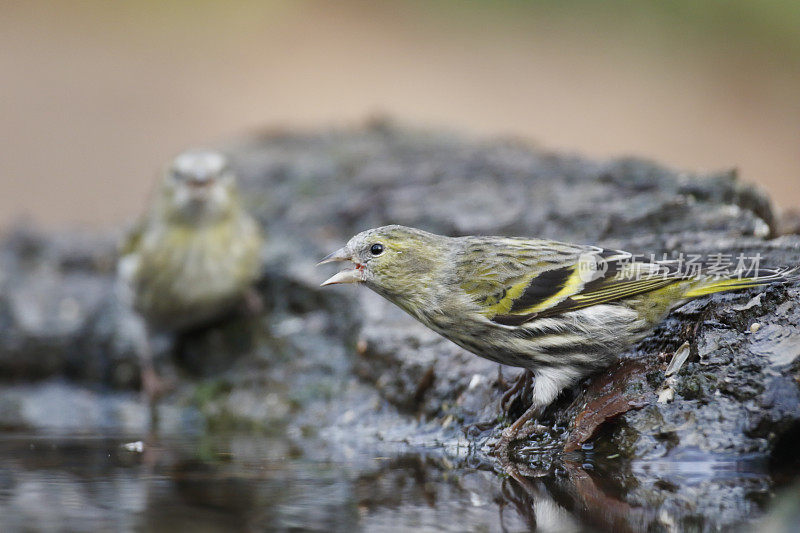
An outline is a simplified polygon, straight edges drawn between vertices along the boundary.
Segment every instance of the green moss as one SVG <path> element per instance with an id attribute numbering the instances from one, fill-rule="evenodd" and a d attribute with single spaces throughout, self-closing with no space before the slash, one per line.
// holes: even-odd
<path id="1" fill-rule="evenodd" d="M 679 395 L 688 400 L 702 400 L 706 399 L 713 394 L 716 389 L 713 381 L 703 374 L 696 373 L 682 377 L 675 386 L 675 390 Z"/>
<path id="2" fill-rule="evenodd" d="M 232 391 L 232 385 L 226 380 L 217 379 L 202 382 L 197 385 L 192 396 L 192 404 L 202 411 L 210 404 L 218 400 Z"/>

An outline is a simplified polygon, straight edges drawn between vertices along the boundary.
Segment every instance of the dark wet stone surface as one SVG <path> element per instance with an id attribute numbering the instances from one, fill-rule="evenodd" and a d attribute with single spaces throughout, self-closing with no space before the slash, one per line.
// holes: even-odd
<path id="1" fill-rule="evenodd" d="M 116 234 L 42 233 L 27 227 L 9 232 L 0 243 L 0 428 L 35 444 L 38 435 L 125 435 L 96 446 L 90 437 L 73 454 L 57 452 L 47 468 L 39 455 L 0 468 L 0 505 L 24 518 L 40 497 L 65 498 L 76 490 L 89 504 L 73 523 L 104 526 L 111 520 L 133 527 L 189 523 L 201 509 L 215 509 L 202 520 L 242 520 L 243 527 L 314 527 L 325 520 L 370 528 L 451 526 L 526 529 L 530 524 L 624 530 L 724 529 L 760 518 L 774 493 L 799 471 L 792 444 L 800 437 L 800 288 L 780 287 L 700 298 L 675 311 L 651 336 L 623 355 L 620 362 L 563 394 L 544 416 L 550 430 L 517 451 L 522 463 L 510 476 L 486 452 L 506 423 L 498 403 L 503 392 L 496 366 L 445 341 L 369 291 L 351 287 L 318 288 L 331 271 L 313 264 L 362 229 L 388 223 L 406 224 L 442 233 L 529 235 L 612 246 L 644 254 L 717 253 L 761 255 L 762 265 L 800 265 L 800 236 L 779 234 L 768 199 L 727 172 L 696 177 L 636 159 L 602 162 L 542 152 L 516 141 L 471 141 L 456 136 L 377 123 L 365 129 L 304 134 L 271 133 L 229 145 L 250 207 L 266 228 L 265 273 L 259 287 L 267 307 L 261 316 L 238 316 L 165 345 L 157 362 L 179 385 L 161 406 L 163 443 L 149 444 L 168 460 L 119 453 L 120 441 L 144 439 L 147 416 L 138 398 L 138 362 L 134 354 L 129 314 L 113 298 Z M 124 479 L 125 494 L 95 496 L 80 480 L 101 484 Z M 687 341 L 690 352 L 686 363 L 669 379 L 664 373 L 675 351 Z M 234 455 L 230 462 L 203 454 L 203 438 Z M 49 497 L 48 477 L 61 483 Z M 226 449 L 246 440 L 245 453 Z M 503 376 L 510 381 L 519 370 L 506 368 Z M 5 440 L 3 457 L 16 453 Z M 70 460 L 85 463 L 71 473 Z M 329 454 L 320 464 L 317 449 Z"/>

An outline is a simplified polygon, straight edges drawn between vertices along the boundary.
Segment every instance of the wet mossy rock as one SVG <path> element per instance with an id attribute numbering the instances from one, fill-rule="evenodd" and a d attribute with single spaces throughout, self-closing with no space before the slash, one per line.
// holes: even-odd
<path id="1" fill-rule="evenodd" d="M 393 222 L 451 235 L 488 234 L 537 236 L 616 247 L 647 254 L 707 253 L 760 254 L 764 265 L 800 265 L 800 236 L 776 237 L 774 214 L 764 193 L 739 181 L 733 171 L 696 176 L 637 159 L 598 161 L 547 152 L 515 140 L 472 140 L 450 134 L 403 128 L 381 121 L 359 129 L 304 133 L 270 132 L 223 146 L 233 157 L 248 206 L 266 228 L 265 271 L 260 287 L 268 307 L 263 318 L 184 338 L 183 355 L 164 359 L 182 384 L 168 402 L 218 427 L 259 427 L 285 421 L 319 429 L 326 424 L 362 428 L 356 435 L 426 439 L 484 443 L 501 428 L 497 366 L 450 344 L 366 289 L 318 287 L 331 271 L 314 267 L 317 260 L 363 229 Z M 800 428 L 800 289 L 775 286 L 765 291 L 717 295 L 696 300 L 673 313 L 650 337 L 624 355 L 620 363 L 566 392 L 546 414 L 558 445 L 578 449 L 587 441 L 630 458 L 647 458 L 688 450 L 725 454 L 760 454 L 767 458 Z M 112 299 L 116 235 L 43 234 L 21 229 L 6 233 L 0 245 L 0 378 L 5 384 L 65 382 L 101 385 L 133 394 L 138 384 L 137 362 L 125 330 L 125 313 Z M 16 411 L 0 412 L 0 424 L 37 427 L 35 400 L 19 393 Z M 686 341 L 692 350 L 685 365 L 668 381 L 664 373 L 672 355 Z M 505 368 L 506 379 L 518 372 Z"/>

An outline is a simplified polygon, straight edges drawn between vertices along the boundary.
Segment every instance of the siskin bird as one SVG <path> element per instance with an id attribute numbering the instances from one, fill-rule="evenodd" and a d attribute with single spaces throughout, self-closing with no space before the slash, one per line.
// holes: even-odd
<path id="1" fill-rule="evenodd" d="M 340 271 L 322 284 L 361 283 L 403 309 L 426 326 L 470 352 L 499 363 L 527 369 L 534 379 L 531 407 L 503 433 L 497 448 L 504 454 L 512 441 L 527 437 L 537 429 L 533 422 L 562 390 L 595 371 L 611 364 L 622 351 L 642 338 L 674 308 L 695 297 L 719 292 L 797 280 L 797 270 L 761 270 L 749 276 L 739 270 L 722 276 L 703 276 L 685 271 L 677 261 L 638 260 L 628 252 L 540 239 L 470 236 L 450 238 L 403 226 L 394 225 L 363 231 L 319 263 L 351 261 L 355 268 Z"/>
<path id="2" fill-rule="evenodd" d="M 118 277 L 125 299 L 144 319 L 148 332 L 178 332 L 207 323 L 229 312 L 244 299 L 255 294 L 249 292 L 261 271 L 260 251 L 264 240 L 257 222 L 244 209 L 237 188 L 236 179 L 224 155 L 215 151 L 191 150 L 179 154 L 170 165 L 159 185 L 150 209 L 124 241 L 118 264 Z M 163 387 L 153 367 L 149 341 L 145 338 L 142 353 L 142 384 L 151 405 Z"/>

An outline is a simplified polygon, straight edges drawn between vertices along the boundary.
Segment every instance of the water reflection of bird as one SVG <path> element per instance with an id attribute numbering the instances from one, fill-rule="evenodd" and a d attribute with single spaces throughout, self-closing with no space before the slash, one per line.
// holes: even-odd
<path id="1" fill-rule="evenodd" d="M 151 332 L 178 332 L 207 323 L 229 312 L 242 301 L 257 302 L 257 297 L 251 288 L 261 271 L 260 252 L 263 240 L 259 226 L 244 208 L 237 189 L 236 178 L 225 157 L 216 151 L 192 150 L 179 154 L 167 170 L 157 190 L 150 209 L 124 241 L 118 264 L 118 276 L 124 299 L 145 319 L 147 338 Z M 150 343 L 146 338 L 140 345 L 142 372 L 142 387 L 154 413 L 155 400 L 164 392 L 166 384 L 155 371 Z"/>
<path id="2" fill-rule="evenodd" d="M 348 261 L 356 265 L 331 277 L 323 285 L 342 283 L 361 283 L 388 299 L 430 328 L 469 351 L 499 363 L 525 368 L 527 372 L 514 388 L 527 390 L 533 377 L 532 406 L 504 432 L 497 447 L 501 455 L 507 454 L 510 442 L 527 437 L 540 428 L 533 422 L 562 390 L 598 369 L 608 366 L 626 347 L 643 338 L 673 308 L 689 299 L 718 292 L 797 280 L 797 269 L 781 271 L 762 269 L 755 273 L 745 273 L 740 270 L 712 276 L 699 276 L 676 261 L 638 261 L 628 252 L 536 239 L 493 237 L 446 237 L 403 226 L 387 226 L 360 233 L 321 262 Z"/>

